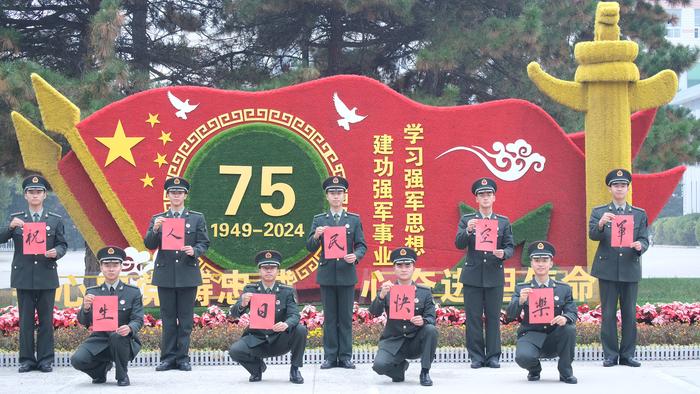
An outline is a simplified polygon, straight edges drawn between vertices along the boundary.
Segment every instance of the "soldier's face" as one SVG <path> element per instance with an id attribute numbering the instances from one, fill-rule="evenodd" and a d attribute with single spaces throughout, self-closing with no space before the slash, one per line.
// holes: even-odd
<path id="1" fill-rule="evenodd" d="M 609 188 L 612 195 L 613 199 L 617 200 L 621 200 L 626 199 L 626 197 L 628 192 L 629 186 L 627 183 L 613 183 Z"/>
<path id="2" fill-rule="evenodd" d="M 101 271 L 106 280 L 111 283 L 115 282 L 118 278 L 121 272 L 121 262 L 106 262 L 100 264 Z"/>
<path id="3" fill-rule="evenodd" d="M 167 195 L 172 205 L 176 207 L 181 207 L 184 203 L 185 200 L 187 196 L 186 192 L 182 191 L 170 190 L 172 191 L 168 191 Z"/>
<path id="4" fill-rule="evenodd" d="M 553 265 L 553 262 L 552 258 L 548 257 L 531 257 L 531 266 L 536 275 L 541 276 L 549 275 L 548 274 Z"/>
<path id="5" fill-rule="evenodd" d="M 26 200 L 30 206 L 40 206 L 46 198 L 46 193 L 44 190 L 36 189 L 29 189 L 23 194 Z"/>
<path id="6" fill-rule="evenodd" d="M 414 263 L 402 263 L 400 264 L 394 264 L 394 269 L 395 273 L 399 280 L 406 281 L 410 280 L 413 274 L 414 270 Z"/>
<path id="7" fill-rule="evenodd" d="M 278 267 L 273 265 L 263 265 L 265 266 L 261 266 L 259 270 L 261 278 L 264 282 L 271 282 L 275 281 L 278 273 Z"/>
<path id="8" fill-rule="evenodd" d="M 476 202 L 479 206 L 481 208 L 491 208 L 493 204 L 496 200 L 496 197 L 494 193 L 490 191 L 485 191 L 487 192 L 481 192 L 477 193 L 476 198 Z"/>
<path id="9" fill-rule="evenodd" d="M 341 207 L 345 198 L 345 192 L 343 191 L 328 191 L 326 194 L 329 204 L 332 208 L 336 208 L 336 209 Z"/>

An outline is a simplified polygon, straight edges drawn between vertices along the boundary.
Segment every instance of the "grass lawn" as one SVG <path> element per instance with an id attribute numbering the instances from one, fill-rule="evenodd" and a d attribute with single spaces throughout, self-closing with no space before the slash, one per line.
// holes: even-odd
<path id="1" fill-rule="evenodd" d="M 700 278 L 645 278 L 639 283 L 638 304 L 642 305 L 646 303 L 667 303 L 675 301 L 686 302 L 690 303 L 695 302 L 700 302 Z"/>

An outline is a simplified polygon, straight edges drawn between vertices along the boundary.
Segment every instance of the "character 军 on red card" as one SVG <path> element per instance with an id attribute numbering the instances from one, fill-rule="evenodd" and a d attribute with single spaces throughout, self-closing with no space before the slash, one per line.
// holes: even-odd
<path id="1" fill-rule="evenodd" d="M 630 247 L 634 241 L 633 237 L 634 227 L 634 215 L 617 215 L 612 219 L 611 230 L 611 247 Z"/>

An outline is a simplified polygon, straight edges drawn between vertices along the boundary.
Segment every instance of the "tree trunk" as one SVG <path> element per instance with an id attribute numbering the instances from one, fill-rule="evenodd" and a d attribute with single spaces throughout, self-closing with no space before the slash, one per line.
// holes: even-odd
<path id="1" fill-rule="evenodd" d="M 132 19 L 131 23 L 132 37 L 132 45 L 133 68 L 138 71 L 147 74 L 149 70 L 148 41 L 146 28 L 147 22 L 148 1 L 144 0 L 136 0 L 131 2 Z"/>

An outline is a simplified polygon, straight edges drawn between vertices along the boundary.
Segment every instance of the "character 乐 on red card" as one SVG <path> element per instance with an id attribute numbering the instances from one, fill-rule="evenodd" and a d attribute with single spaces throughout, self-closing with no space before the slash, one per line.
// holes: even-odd
<path id="1" fill-rule="evenodd" d="M 534 288 L 528 297 L 529 311 L 529 324 L 550 324 L 554 316 L 554 311 L 555 307 L 554 302 L 553 288 Z"/>

